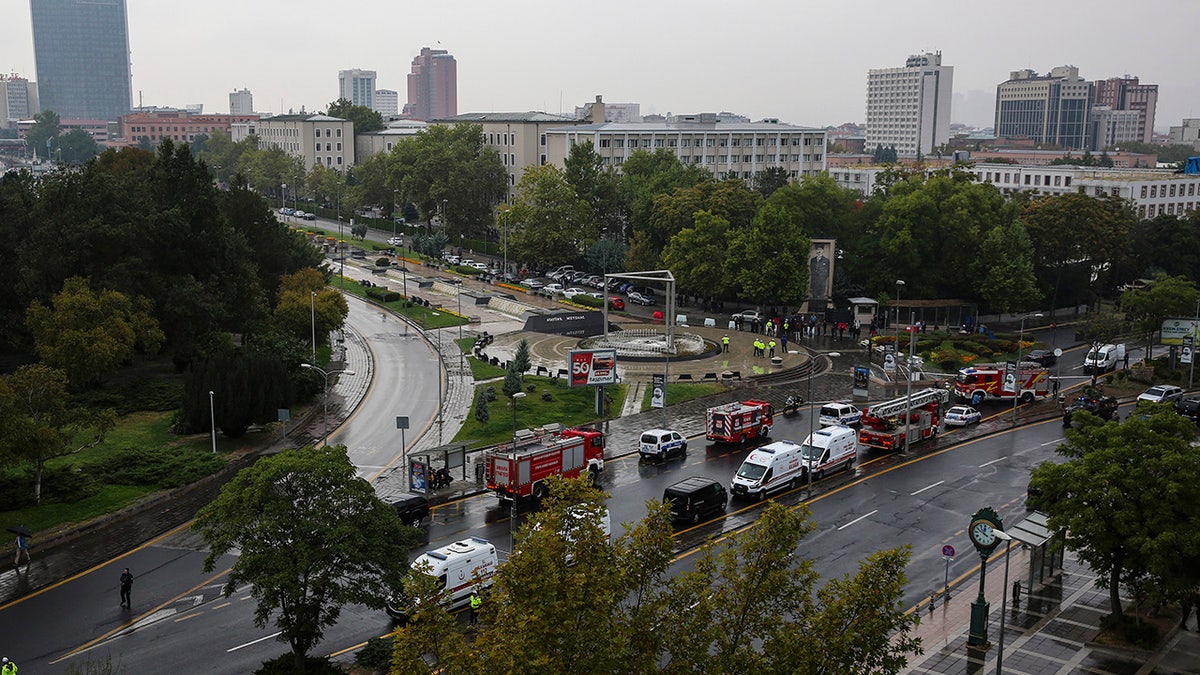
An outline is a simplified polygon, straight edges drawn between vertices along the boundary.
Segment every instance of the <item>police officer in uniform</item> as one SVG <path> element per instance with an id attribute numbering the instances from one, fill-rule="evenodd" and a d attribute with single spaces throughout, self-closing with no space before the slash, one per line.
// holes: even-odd
<path id="1" fill-rule="evenodd" d="M 477 592 L 473 592 L 470 601 L 470 625 L 473 626 L 477 625 L 478 619 L 478 611 L 482 604 L 482 600 Z"/>
<path id="2" fill-rule="evenodd" d="M 729 349 L 730 339 L 727 334 L 722 337 L 722 353 L 728 353 Z"/>

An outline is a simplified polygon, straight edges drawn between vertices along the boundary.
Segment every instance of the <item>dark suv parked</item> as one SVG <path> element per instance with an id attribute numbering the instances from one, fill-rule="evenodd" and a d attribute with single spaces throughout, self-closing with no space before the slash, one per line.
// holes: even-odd
<path id="1" fill-rule="evenodd" d="M 665 488 L 663 499 L 669 505 L 673 521 L 686 520 L 694 523 L 699 522 L 702 516 L 712 513 L 724 511 L 728 502 L 728 492 L 720 482 L 705 477 L 690 477 Z"/>
<path id="2" fill-rule="evenodd" d="M 413 527 L 420 527 L 424 519 L 430 516 L 430 503 L 425 496 L 414 493 L 406 493 L 388 499 L 388 504 L 394 508 L 401 521 L 406 525 Z"/>
<path id="3" fill-rule="evenodd" d="M 1200 425 L 1200 398 L 1186 398 L 1175 402 L 1174 407 L 1176 412 Z"/>
<path id="4" fill-rule="evenodd" d="M 1117 413 L 1119 403 L 1116 398 L 1096 393 L 1085 393 L 1069 403 L 1064 410 L 1063 419 L 1063 426 L 1068 427 L 1072 425 L 1072 416 L 1074 412 L 1085 411 L 1095 415 L 1107 421 L 1112 420 Z"/>

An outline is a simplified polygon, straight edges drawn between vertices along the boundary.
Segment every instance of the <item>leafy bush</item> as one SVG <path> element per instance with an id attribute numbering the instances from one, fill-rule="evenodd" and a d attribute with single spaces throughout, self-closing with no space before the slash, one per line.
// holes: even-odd
<path id="1" fill-rule="evenodd" d="M 128 448 L 85 466 L 87 472 L 103 483 L 126 485 L 151 486 L 162 488 L 174 488 L 193 483 L 219 470 L 224 464 L 220 457 L 209 452 L 171 448 L 136 449 Z"/>
<path id="2" fill-rule="evenodd" d="M 390 290 L 386 288 L 375 286 L 366 289 L 366 295 L 382 302 L 388 302 L 399 301 L 401 298 L 401 294 L 395 291 Z"/>
<path id="3" fill-rule="evenodd" d="M 181 378 L 147 376 L 126 381 L 101 388 L 87 390 L 73 397 L 75 402 L 85 407 L 93 409 L 112 408 L 119 416 L 141 411 L 168 411 L 178 409 L 182 403 L 183 385 Z"/>
<path id="4" fill-rule="evenodd" d="M 254 675 L 294 675 L 298 672 L 296 669 L 295 656 L 289 652 L 263 663 L 258 669 L 254 671 Z M 331 663 L 327 657 L 314 657 L 310 656 L 306 658 L 303 672 L 307 675 L 344 675 L 344 670 Z"/>
<path id="5" fill-rule="evenodd" d="M 391 259 L 386 257 L 382 257 L 377 259 L 376 264 L 377 267 L 387 267 L 391 265 Z"/>
<path id="6" fill-rule="evenodd" d="M 88 472 L 76 471 L 69 467 L 49 465 L 44 468 L 42 483 L 42 503 L 72 503 L 97 494 L 102 490 L 101 482 Z M 5 506 L 5 510 L 17 510 L 34 506 L 34 472 L 32 466 L 24 466 L 12 469 L 0 476 L 0 499 Z"/>
<path id="7" fill-rule="evenodd" d="M 454 272 L 465 275 L 477 275 L 482 273 L 482 270 L 473 267 L 461 265 L 457 265 L 452 268 Z"/>
<path id="8" fill-rule="evenodd" d="M 571 299 L 573 303 L 589 307 L 598 308 L 602 307 L 604 301 L 602 299 L 587 295 L 577 295 Z"/>
<path id="9" fill-rule="evenodd" d="M 355 664 L 379 672 L 387 671 L 391 666 L 392 646 L 392 640 L 388 637 L 374 637 L 367 641 L 364 647 L 355 653 Z"/>

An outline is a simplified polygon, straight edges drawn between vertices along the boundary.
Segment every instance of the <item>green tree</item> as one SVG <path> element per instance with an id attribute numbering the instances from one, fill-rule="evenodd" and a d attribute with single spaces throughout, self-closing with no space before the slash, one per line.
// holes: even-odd
<path id="1" fill-rule="evenodd" d="M 512 228 L 509 238 L 510 256 L 538 265 L 558 265 L 577 260 L 597 235 L 590 207 L 576 196 L 573 188 L 566 183 L 563 172 L 552 164 L 528 168 L 518 184 L 518 194 L 510 209 L 509 217 Z"/>
<path id="2" fill-rule="evenodd" d="M 577 199 L 586 202 L 592 210 L 601 236 L 620 237 L 624 206 L 621 199 L 621 177 L 612 166 L 605 168 L 602 160 L 590 140 L 572 146 L 564 163 L 564 179 L 574 188 Z"/>
<path id="3" fill-rule="evenodd" d="M 490 421 L 489 401 L 486 389 L 480 389 L 476 398 L 474 417 L 480 424 L 485 425 Z"/>
<path id="4" fill-rule="evenodd" d="M 384 129 L 385 127 L 380 113 L 366 106 L 356 105 L 343 97 L 329 104 L 326 114 L 332 117 L 349 120 L 353 123 L 355 135 Z"/>
<path id="5" fill-rule="evenodd" d="M 386 154 L 380 153 L 368 156 L 355 166 L 353 172 L 355 183 L 347 192 L 348 208 L 363 209 L 374 206 L 391 206 L 394 196 L 393 187 L 389 184 L 391 156 Z"/>
<path id="6" fill-rule="evenodd" d="M 369 483 L 358 478 L 343 446 L 290 449 L 261 459 L 237 474 L 197 516 L 194 526 L 210 547 L 203 571 L 211 573 L 220 557 L 233 550 L 239 551 L 223 590 L 227 597 L 247 583 L 256 602 L 255 624 L 264 628 L 274 614 L 280 640 L 290 644 L 298 671 L 303 672 L 306 654 L 320 641 L 326 628 L 336 623 L 343 605 L 355 603 L 382 610 L 384 598 L 401 582 L 409 549 L 416 542 L 415 531 L 402 525 L 394 510 L 381 501 Z"/>
<path id="7" fill-rule="evenodd" d="M 1133 327 L 1146 336 L 1146 353 L 1150 355 L 1154 332 L 1159 331 L 1164 320 L 1173 317 L 1190 316 L 1195 307 L 1200 294 L 1194 282 L 1183 277 L 1170 277 L 1160 274 L 1148 288 L 1127 290 L 1121 298 L 1120 305 L 1128 320 L 1132 322 Z"/>
<path id="8" fill-rule="evenodd" d="M 250 349 L 219 351 L 208 354 L 203 361 L 194 363 L 184 380 L 184 398 L 180 413 L 184 433 L 193 433 L 209 428 L 213 421 L 226 437 L 241 438 L 252 424 L 274 422 L 279 409 L 291 407 L 295 400 L 287 363 L 282 362 L 281 355 Z"/>
<path id="9" fill-rule="evenodd" d="M 130 298 L 120 292 L 111 290 L 91 291 L 85 278 L 73 277 L 65 281 L 62 291 L 53 297 L 50 308 L 35 300 L 29 307 L 26 320 L 40 357 L 49 365 L 64 370 L 76 385 L 92 383 L 130 359 L 138 352 L 155 354 L 165 338 L 145 298 Z"/>
<path id="10" fill-rule="evenodd" d="M 345 175 L 341 172 L 321 164 L 315 164 L 304 180 L 304 184 L 307 190 L 314 198 L 319 205 L 338 201 L 338 197 L 346 191 Z"/>
<path id="11" fill-rule="evenodd" d="M 523 376 L 532 366 L 528 341 L 523 337 L 518 345 L 513 361 L 513 367 L 517 372 Z"/>
<path id="12" fill-rule="evenodd" d="M 1150 404 L 1122 423 L 1115 420 L 1107 423 L 1087 413 L 1076 413 L 1083 427 L 1065 430 L 1067 441 L 1055 450 L 1066 461 L 1042 463 L 1032 474 L 1031 491 L 1040 496 L 1032 505 L 1048 514 L 1048 524 L 1058 538 L 1097 574 L 1097 585 L 1109 589 L 1111 614 L 1118 619 L 1123 612 L 1119 586 L 1150 577 L 1165 596 L 1174 597 L 1200 582 L 1200 516 L 1194 506 L 1200 502 L 1200 457 L 1189 444 L 1196 434 L 1196 426 L 1163 404 Z"/>
<path id="13" fill-rule="evenodd" d="M 75 165 L 80 165 L 97 156 L 100 150 L 99 146 L 90 133 L 82 129 L 72 129 L 58 137 L 57 144 L 61 153 L 60 158 L 63 163 Z"/>
<path id="14" fill-rule="evenodd" d="M 515 362 L 510 362 L 505 374 L 502 386 L 502 392 L 511 398 L 517 393 L 522 391 L 522 380 L 521 373 L 515 368 Z M 512 404 L 515 406 L 515 397 Z"/>
<path id="15" fill-rule="evenodd" d="M 788 170 L 782 167 L 772 167 L 756 172 L 753 177 L 753 189 L 762 194 L 763 198 L 768 198 L 777 190 L 789 184 L 790 180 Z"/>
<path id="16" fill-rule="evenodd" d="M 41 157 L 48 157 L 52 144 L 60 136 L 60 116 L 52 110 L 44 110 L 34 115 L 34 123 L 26 133 L 25 140 L 27 147 Z"/>
<path id="17" fill-rule="evenodd" d="M 628 251 L 628 246 L 622 242 L 611 239 L 598 239 L 589 246 L 585 255 L 585 259 L 590 269 L 599 270 L 606 274 L 624 271 L 624 264 Z"/>
<path id="18" fill-rule="evenodd" d="M 653 262 L 643 257 L 648 253 L 657 257 L 668 237 L 649 236 L 649 240 L 641 247 L 635 245 L 635 238 L 646 239 L 650 230 L 655 196 L 672 192 L 677 187 L 690 187 L 702 182 L 712 180 L 711 174 L 699 165 L 692 164 L 684 165 L 675 154 L 665 148 L 659 148 L 652 153 L 640 149 L 631 153 L 622 166 L 620 190 L 622 203 L 628 211 L 625 221 L 627 229 L 623 234 L 630 242 L 630 259 L 626 265 L 627 270 L 654 269 Z"/>
<path id="19" fill-rule="evenodd" d="M 70 406 L 66 373 L 43 364 L 21 366 L 14 374 L 0 378 L 0 415 L 5 421 L 0 430 L 0 460 L 9 465 L 25 462 L 34 464 L 34 501 L 40 504 L 42 479 L 46 461 L 97 445 L 115 424 L 115 413 L 108 409 L 93 411 Z M 82 446 L 76 448 L 72 445 L 79 438 L 86 439 Z"/>
<path id="20" fill-rule="evenodd" d="M 672 237 L 662 254 L 663 264 L 674 273 L 680 291 L 702 293 L 707 296 L 723 296 L 728 286 L 723 283 L 726 254 L 729 248 L 729 221 L 706 211 L 698 211 L 694 218 L 694 226 L 685 228 Z"/>
<path id="21" fill-rule="evenodd" d="M 1031 243 L 1021 222 L 1014 221 L 996 226 L 985 236 L 981 245 L 976 277 L 978 281 L 978 293 L 993 310 L 999 313 L 1008 313 L 1028 310 L 1041 297 L 1033 267 L 1033 252 Z"/>
<path id="22" fill-rule="evenodd" d="M 449 238 L 445 231 L 440 230 L 433 232 L 418 232 L 413 235 L 412 240 L 412 245 L 413 249 L 422 254 L 435 259 L 441 255 L 449 241 Z"/>
<path id="23" fill-rule="evenodd" d="M 274 313 L 274 325 L 285 333 L 306 342 L 310 342 L 315 331 L 317 344 L 328 344 L 329 333 L 342 327 L 348 314 L 348 305 L 343 294 L 334 289 L 328 288 L 324 276 L 317 270 L 310 268 L 284 277 L 279 296 L 279 301 Z"/>
<path id="24" fill-rule="evenodd" d="M 760 209 L 751 226 L 730 235 L 728 252 L 724 264 L 725 272 L 724 277 L 742 298 L 758 303 L 777 303 L 789 306 L 798 306 L 808 298 L 809 274 L 808 264 L 811 241 L 794 221 L 789 210 L 779 204 L 767 203 Z"/>

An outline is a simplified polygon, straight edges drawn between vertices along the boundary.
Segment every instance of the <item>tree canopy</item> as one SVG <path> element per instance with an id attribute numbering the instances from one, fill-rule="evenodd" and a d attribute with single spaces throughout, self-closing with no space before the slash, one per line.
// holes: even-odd
<path id="1" fill-rule="evenodd" d="M 332 117 L 349 120 L 353 123 L 355 135 L 384 129 L 385 127 L 380 113 L 366 106 L 356 105 L 343 97 L 329 104 L 326 114 Z"/>

